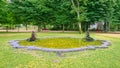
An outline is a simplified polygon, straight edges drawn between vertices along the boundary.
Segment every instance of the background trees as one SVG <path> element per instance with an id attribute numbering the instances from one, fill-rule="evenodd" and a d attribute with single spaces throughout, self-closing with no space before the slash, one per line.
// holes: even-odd
<path id="1" fill-rule="evenodd" d="M 21 24 L 22 24 L 25 26 L 27 31 L 27 25 L 34 25 L 38 26 L 38 31 L 40 31 L 42 29 L 46 29 L 48 28 L 47 25 L 52 26 L 49 28 L 59 30 L 63 30 L 64 33 L 64 30 L 74 30 L 78 28 L 79 28 L 79 32 L 82 33 L 83 29 L 86 31 L 90 24 L 92 24 L 96 22 L 104 22 L 104 31 L 109 31 L 113 29 L 115 29 L 119 27 L 115 26 L 117 24 L 119 24 L 120 18 L 120 1 L 118 0 L 82 0 L 12 0 L 10 1 L 0 0 L 0 24 L 2 24 L 2 26 L 6 26 L 6 28 L 10 27 L 12 28 Z"/>
<path id="2" fill-rule="evenodd" d="M 86 20 L 86 13 L 87 9 L 86 9 L 85 5 L 87 5 L 87 0 L 71 0 L 73 10 L 71 11 L 76 12 L 76 19 L 78 23 L 79 28 L 79 32 L 82 33 L 81 21 L 82 22 Z"/>

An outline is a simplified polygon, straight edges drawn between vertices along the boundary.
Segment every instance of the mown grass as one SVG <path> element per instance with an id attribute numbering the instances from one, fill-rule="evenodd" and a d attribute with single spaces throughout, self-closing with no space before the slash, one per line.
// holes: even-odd
<path id="1" fill-rule="evenodd" d="M 62 57 L 57 56 L 56 53 L 46 52 L 39 51 L 35 51 L 23 49 L 13 49 L 8 43 L 8 41 L 13 40 L 21 39 L 25 39 L 30 37 L 30 33 L 0 33 L 0 68 L 120 68 L 120 44 L 120 39 L 118 38 L 104 36 L 93 34 L 92 33 L 92 37 L 96 38 L 97 39 L 107 40 L 111 41 L 112 45 L 107 49 L 100 49 L 89 51 L 91 50 L 81 52 L 77 52 L 63 53 L 64 56 Z M 84 36 L 85 35 L 80 35 L 77 33 L 37 33 L 37 37 L 54 36 L 69 36 L 80 37 L 80 38 Z"/>

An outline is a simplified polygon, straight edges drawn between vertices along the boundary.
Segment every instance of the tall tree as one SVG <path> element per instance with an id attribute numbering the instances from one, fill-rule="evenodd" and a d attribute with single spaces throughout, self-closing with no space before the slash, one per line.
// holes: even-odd
<path id="1" fill-rule="evenodd" d="M 21 18 L 19 19 L 22 19 L 24 23 L 22 24 L 26 24 L 26 28 L 28 23 L 29 24 L 31 22 L 36 22 L 36 25 L 38 25 L 38 31 L 40 31 L 40 27 L 42 24 L 43 23 L 47 23 L 48 21 L 49 19 L 50 21 L 51 14 L 51 10 L 52 9 L 48 8 L 47 3 L 49 1 L 45 0 L 13 0 L 11 4 L 10 2 L 11 6 L 11 8 L 14 13 L 18 16 Z"/>
<path id="2" fill-rule="evenodd" d="M 87 5 L 87 1 L 89 0 L 71 0 L 73 11 L 74 12 L 75 12 L 77 16 L 76 15 L 77 19 L 79 28 L 79 32 L 82 33 L 81 22 L 84 21 L 85 21 L 86 17 L 86 9 L 85 5 Z"/>
<path id="3" fill-rule="evenodd" d="M 70 11 L 71 11 L 71 4 L 70 1 L 67 0 L 58 0 L 57 1 L 55 0 L 53 1 L 50 6 L 51 6 L 54 14 L 53 14 L 53 17 L 54 17 L 54 25 L 58 25 L 61 26 L 64 33 L 65 25 L 70 23 L 72 20 L 71 19 L 72 17 L 71 17 L 71 14 Z M 62 25 L 62 26 L 61 25 Z"/>

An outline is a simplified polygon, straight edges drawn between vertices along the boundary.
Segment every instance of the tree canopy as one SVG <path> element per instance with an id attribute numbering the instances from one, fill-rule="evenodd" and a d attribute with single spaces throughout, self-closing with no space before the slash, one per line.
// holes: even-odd
<path id="1" fill-rule="evenodd" d="M 27 26 L 29 24 L 36 25 L 38 26 L 38 30 L 39 32 L 42 27 L 46 28 L 46 25 L 52 25 L 54 26 L 59 25 L 61 30 L 62 28 L 63 30 L 69 28 L 69 29 L 77 26 L 77 28 L 79 28 L 81 34 L 82 32 L 82 28 L 86 28 L 84 23 L 86 23 L 88 26 L 88 23 L 101 22 L 103 21 L 104 22 L 108 25 L 106 25 L 106 30 L 109 31 L 112 25 L 112 24 L 119 23 L 120 21 L 120 1 L 118 0 L 83 0 L 9 0 L 11 1 L 5 0 L 0 0 L 0 23 L 3 25 L 8 24 L 8 25 L 12 24 L 15 25 L 19 24 L 23 24 Z M 73 25 L 75 26 L 70 26 Z"/>

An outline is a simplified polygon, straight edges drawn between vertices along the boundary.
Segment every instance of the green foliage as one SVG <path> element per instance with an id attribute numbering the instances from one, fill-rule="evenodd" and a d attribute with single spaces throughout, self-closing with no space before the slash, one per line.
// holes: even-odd
<path id="1" fill-rule="evenodd" d="M 6 9 L 5 5 L 6 5 L 4 1 L 2 0 L 0 0 L 0 23 L 2 24 L 5 19 L 3 18 L 5 18 L 4 14 L 6 10 L 4 9 Z"/>
<path id="2" fill-rule="evenodd" d="M 79 25 L 78 25 L 81 31 L 81 28 L 85 28 L 84 29 L 87 27 L 80 26 L 80 22 L 81 23 L 87 23 L 87 26 L 89 23 L 87 22 L 93 23 L 97 21 L 97 22 L 101 22 L 102 21 L 107 23 L 109 25 L 107 25 L 110 29 L 110 26 L 114 23 L 119 23 L 120 21 L 120 1 L 118 0 L 97 0 L 99 1 L 93 0 L 11 0 L 11 2 L 9 2 L 6 0 L 0 0 L 0 23 L 2 24 L 6 24 L 8 25 L 13 24 L 17 25 L 22 24 L 26 25 L 27 24 L 37 25 L 39 29 L 40 28 L 45 27 L 47 25 L 55 26 L 58 25 L 64 25 L 66 29 L 69 25 L 70 28 L 73 28 L 70 26 L 76 23 L 76 22 L 79 23 Z M 77 28 L 78 27 L 74 26 L 75 27 Z"/>

